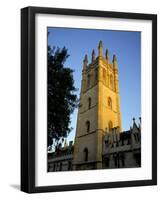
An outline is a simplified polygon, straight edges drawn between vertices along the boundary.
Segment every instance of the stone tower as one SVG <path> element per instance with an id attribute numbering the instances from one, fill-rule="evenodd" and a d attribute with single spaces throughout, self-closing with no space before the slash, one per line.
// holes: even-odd
<path id="1" fill-rule="evenodd" d="M 119 89 L 118 74 L 118 69 L 116 56 L 114 54 L 112 64 L 109 60 L 108 49 L 105 53 L 105 56 L 103 56 L 103 45 L 101 40 L 98 47 L 98 54 L 97 58 L 95 52 L 93 49 L 90 63 L 88 63 L 88 58 L 86 54 L 83 62 L 82 77 L 80 97 L 80 103 L 78 111 L 77 121 L 76 138 L 75 136 L 74 153 L 73 166 L 75 170 L 88 169 L 102 169 L 102 145 L 103 139 L 105 132 L 110 131 L 111 128 L 116 127 L 121 130 L 121 124 L 120 101 Z"/>

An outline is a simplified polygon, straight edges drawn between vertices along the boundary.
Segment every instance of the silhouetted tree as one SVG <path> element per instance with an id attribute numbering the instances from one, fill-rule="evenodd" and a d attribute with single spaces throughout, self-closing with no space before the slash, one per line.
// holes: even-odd
<path id="1" fill-rule="evenodd" d="M 74 85 L 73 72 L 73 70 L 64 66 L 64 64 L 69 55 L 68 54 L 67 50 L 65 47 L 61 49 L 59 48 L 55 49 L 51 49 L 50 45 L 49 47 L 48 45 L 48 149 L 50 149 L 53 144 L 53 139 L 55 144 L 55 148 L 58 148 L 64 139 L 66 137 L 67 137 L 71 130 L 70 125 L 70 115 L 74 110 L 77 104 L 77 97 L 75 93 L 76 89 Z"/>

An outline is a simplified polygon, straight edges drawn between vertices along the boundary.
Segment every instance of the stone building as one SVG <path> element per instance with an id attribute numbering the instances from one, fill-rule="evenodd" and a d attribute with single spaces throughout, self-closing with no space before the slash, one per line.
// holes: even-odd
<path id="1" fill-rule="evenodd" d="M 66 142 L 65 143 L 64 147 L 60 147 L 57 151 L 50 153 L 48 153 L 48 172 L 57 171 L 68 171 L 72 170 L 73 155 L 74 145 L 73 147 L 73 142 L 71 141 L 68 146 Z"/>
<path id="2" fill-rule="evenodd" d="M 67 166 L 68 161 L 72 162 L 72 166 L 70 170 L 85 170 L 109 168 L 126 167 L 135 167 L 140 166 L 141 138 L 140 134 L 141 132 L 141 126 L 136 124 L 134 120 L 133 127 L 126 131 L 122 131 L 121 121 L 120 100 L 118 73 L 118 68 L 116 55 L 113 55 L 112 64 L 109 59 L 108 50 L 105 51 L 105 56 L 103 56 L 103 45 L 101 40 L 98 46 L 98 55 L 96 58 L 95 50 L 92 51 L 91 61 L 89 64 L 87 55 L 86 54 L 83 62 L 82 77 L 80 96 L 80 102 L 78 110 L 76 133 L 73 150 L 69 155 L 66 151 L 65 157 L 53 155 L 48 160 L 49 171 L 55 171 L 51 165 L 55 166 L 53 163 L 61 165 Z M 60 166 L 55 169 L 61 169 L 60 171 L 68 170 L 70 169 Z M 62 152 L 64 151 L 62 147 Z"/>
<path id="3" fill-rule="evenodd" d="M 102 153 L 103 164 L 102 168 L 129 168 L 140 167 L 141 165 L 141 124 L 137 125 L 135 122 L 135 118 L 133 124 L 133 126 L 127 131 L 119 132 L 118 128 L 114 128 L 109 132 L 105 133 L 104 139 L 103 142 L 103 155 Z"/>

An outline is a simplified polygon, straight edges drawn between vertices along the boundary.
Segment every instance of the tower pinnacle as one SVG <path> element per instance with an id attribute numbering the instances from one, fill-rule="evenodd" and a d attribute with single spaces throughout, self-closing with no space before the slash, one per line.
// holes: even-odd
<path id="1" fill-rule="evenodd" d="M 96 57 L 94 49 L 93 48 L 92 55 L 92 62 L 94 62 Z"/>
<path id="2" fill-rule="evenodd" d="M 105 56 L 105 57 L 108 62 L 109 56 L 108 49 L 106 49 Z"/>
<path id="3" fill-rule="evenodd" d="M 98 48 L 99 54 L 99 56 L 102 56 L 103 52 L 103 47 L 102 40 L 100 40 Z"/>
<path id="4" fill-rule="evenodd" d="M 115 53 L 113 56 L 113 67 L 116 69 L 118 69 L 117 63 L 117 59 Z"/>
<path id="5" fill-rule="evenodd" d="M 88 63 L 88 58 L 87 54 L 86 54 L 83 61 L 83 69 L 84 71 L 87 67 Z"/>

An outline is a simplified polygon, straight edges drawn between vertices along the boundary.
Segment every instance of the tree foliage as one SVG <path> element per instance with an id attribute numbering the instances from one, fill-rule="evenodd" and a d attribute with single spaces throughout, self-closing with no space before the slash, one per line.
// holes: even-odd
<path id="1" fill-rule="evenodd" d="M 61 141 L 66 137 L 67 137 L 71 130 L 70 123 L 70 116 L 77 104 L 77 97 L 75 93 L 76 89 L 74 85 L 73 72 L 73 70 L 64 66 L 64 64 L 69 55 L 68 54 L 67 50 L 65 47 L 61 49 L 59 48 L 55 49 L 51 49 L 50 45 L 49 47 L 48 45 L 48 148 L 50 149 L 52 145 L 54 140 L 57 146 L 60 145 Z"/>

